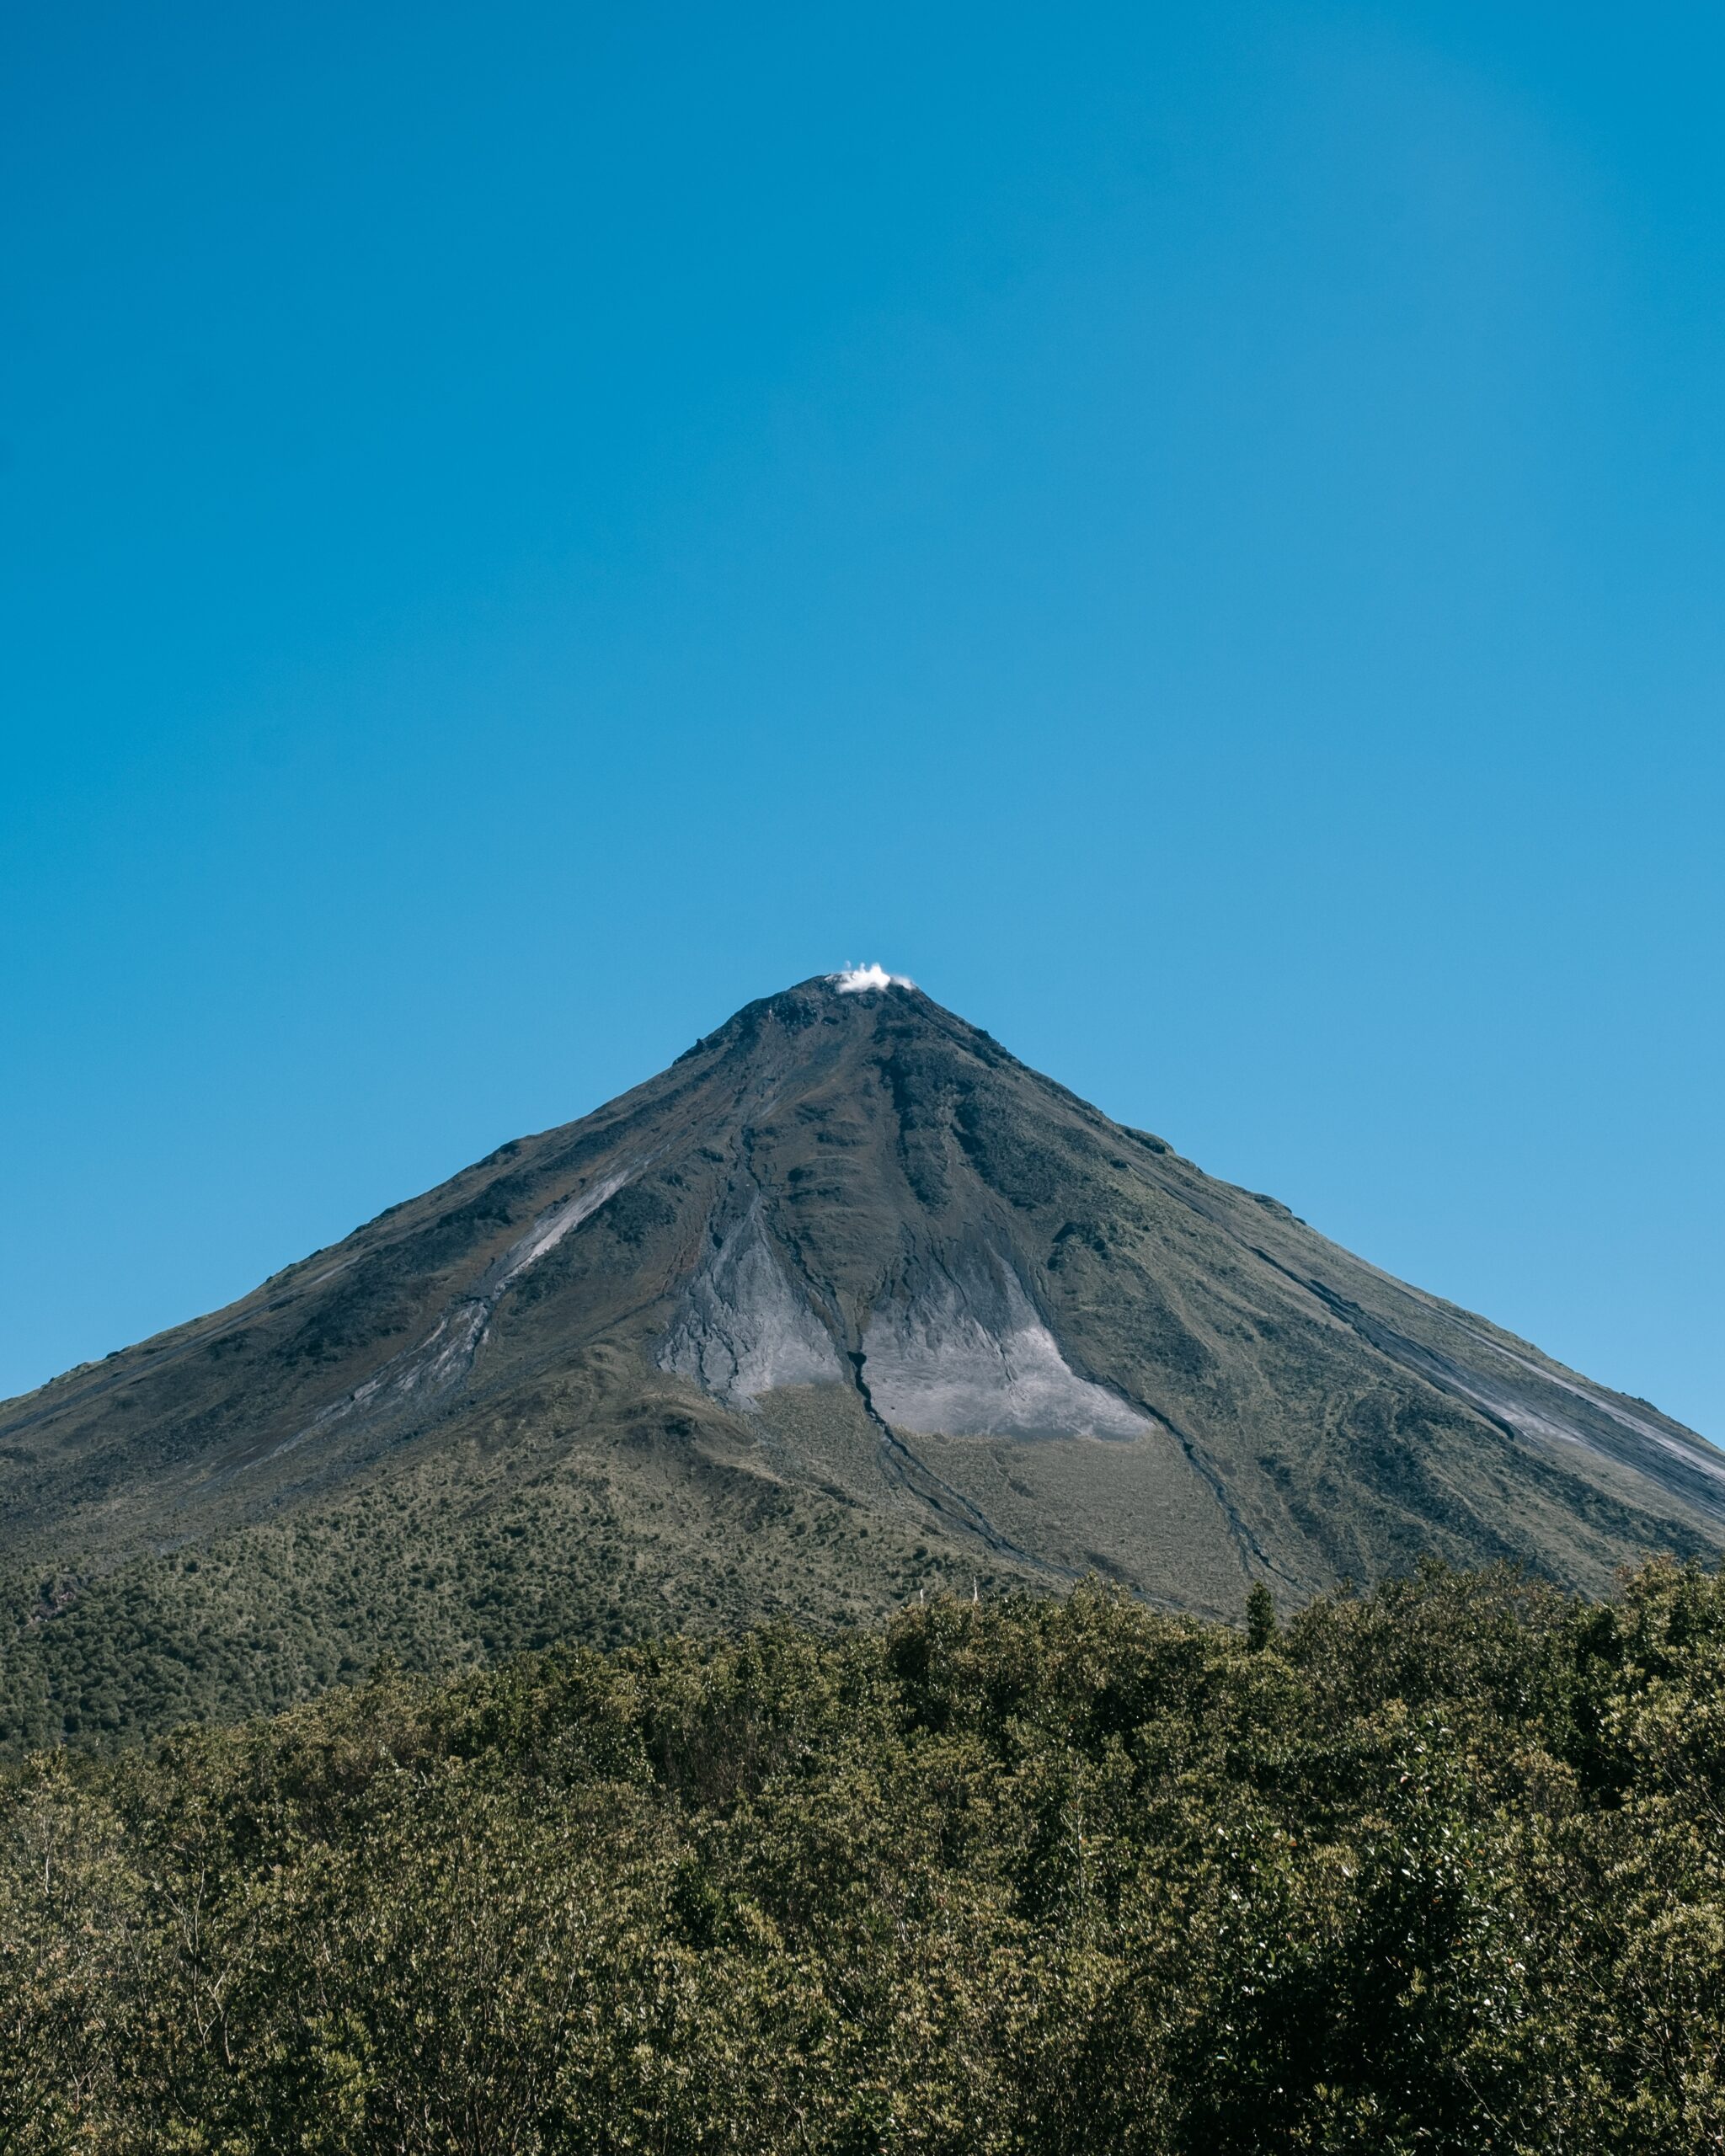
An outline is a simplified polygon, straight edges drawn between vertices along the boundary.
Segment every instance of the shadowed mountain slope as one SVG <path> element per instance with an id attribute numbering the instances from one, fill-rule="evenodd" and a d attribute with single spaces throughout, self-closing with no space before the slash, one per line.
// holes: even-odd
<path id="1" fill-rule="evenodd" d="M 1209 1178 L 1156 1138 L 1118 1125 L 912 988 L 815 979 L 746 1007 L 659 1076 L 576 1123 L 515 1142 L 219 1311 L 0 1406 L 0 1543 L 13 1622 L 0 1739 L 142 1727 L 188 1710 L 270 1705 L 393 1653 L 410 1662 L 461 1661 L 569 1630 L 601 1636 L 785 1610 L 833 1620 L 873 1611 L 932 1579 L 1066 1579 L 1097 1569 L 1162 1604 L 1233 1614 L 1255 1579 L 1290 1604 L 1336 1580 L 1403 1571 L 1427 1551 L 1466 1564 L 1508 1558 L 1589 1589 L 1648 1550 L 1707 1554 L 1725 1544 L 1725 1456 L 1648 1405 L 1593 1385 L 1516 1338 L 1354 1260 L 1274 1203 Z"/>

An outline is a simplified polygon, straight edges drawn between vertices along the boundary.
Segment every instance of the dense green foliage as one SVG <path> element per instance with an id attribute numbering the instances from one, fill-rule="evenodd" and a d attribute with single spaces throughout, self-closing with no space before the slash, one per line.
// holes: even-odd
<path id="1" fill-rule="evenodd" d="M 1247 1637 L 1084 1588 L 1065 1601 L 931 1601 L 877 1632 L 826 1641 L 785 1627 L 721 1641 L 539 1652 L 441 1686 L 398 1675 L 238 1730 L 202 1729 L 112 1760 L 42 1754 L 0 1785 L 3 2145 L 19 2151 L 1673 2151 L 1725 2148 L 1725 1584 L 1660 1565 L 1601 1607 L 1501 1577 L 1444 1574 L 1314 1604 L 1284 1631 L 1260 1598 Z"/>

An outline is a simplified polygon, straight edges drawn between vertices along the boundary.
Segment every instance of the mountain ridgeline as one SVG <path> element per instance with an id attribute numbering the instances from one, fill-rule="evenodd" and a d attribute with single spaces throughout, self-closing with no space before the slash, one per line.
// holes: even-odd
<path id="1" fill-rule="evenodd" d="M 1589 1592 L 1648 1552 L 1710 1557 L 1725 1545 L 1725 1455 L 1653 1408 L 1591 1383 L 1496 1327 L 1352 1258 L 1273 1201 L 1209 1178 L 1157 1138 L 1117 1124 L 906 984 L 819 978 L 747 1006 L 657 1077 L 577 1123 L 516 1142 L 267 1282 L 245 1299 L 0 1406 L 0 1562 L 10 1641 L 0 1677 L 0 1745 L 106 1742 L 195 1716 L 271 1709 L 390 1660 L 431 1669 L 572 1637 L 596 1642 L 793 1614 L 822 1625 L 871 1617 L 931 1587 L 1060 1586 L 1096 1572 L 1161 1607 L 1234 1617 L 1257 1582 L 1289 1609 L 1338 1581 L 1402 1574 L 1429 1554 L 1467 1566 L 1503 1561 Z"/>

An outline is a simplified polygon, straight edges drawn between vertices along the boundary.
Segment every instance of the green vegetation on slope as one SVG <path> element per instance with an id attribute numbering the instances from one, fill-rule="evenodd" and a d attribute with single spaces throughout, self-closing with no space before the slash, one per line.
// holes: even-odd
<path id="1" fill-rule="evenodd" d="M 411 1673 L 437 1676 L 556 1641 L 611 1646 L 674 1631 L 736 1630 L 757 1620 L 793 1618 L 820 1628 L 880 1620 L 920 1588 L 1003 1578 L 990 1552 L 959 1548 L 916 1513 L 859 1504 L 840 1487 L 771 1475 L 748 1453 L 727 1460 L 660 1433 L 657 1444 L 551 1446 L 525 1438 L 498 1454 L 456 1445 L 401 1465 L 326 1506 L 83 1576 L 14 1563 L 0 1575 L 0 1760 L 61 1742 L 80 1750 L 109 1750 L 195 1721 L 229 1721 L 275 1711 L 393 1663 Z"/>
<path id="2" fill-rule="evenodd" d="M 384 2152 L 838 2152 L 1667 2151 L 1684 2156 L 1725 2139 L 1725 1585 L 1667 1564 L 1643 1571 L 1608 1608 L 1499 1575 L 1445 1574 L 1313 1604 L 1283 1633 L 1259 1593 L 1246 1636 L 1083 1588 L 1066 1600 L 934 1600 L 874 1632 L 825 1640 L 783 1626 L 727 1641 L 539 1652 L 441 1686 L 398 1675 L 238 1730 L 195 1732 L 116 1760 L 44 1754 L 0 1783 L 1 2137 L 19 2151 Z"/>

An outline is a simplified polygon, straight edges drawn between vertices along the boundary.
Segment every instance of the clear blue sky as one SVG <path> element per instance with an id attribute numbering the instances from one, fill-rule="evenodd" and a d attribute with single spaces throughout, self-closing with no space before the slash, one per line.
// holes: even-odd
<path id="1" fill-rule="evenodd" d="M 1725 1438 L 1721 973 L 1725 654 L 1725 29 L 1712 8 L 1574 4 L 691 7 L 78 5 L 13 10 L 3 34 L 5 715 L 0 850 L 0 1393 L 213 1305 L 519 1132 L 574 1118 L 658 1067 L 745 999 L 847 961 L 880 958 L 1087 1096 L 1393 1268 Z"/>

